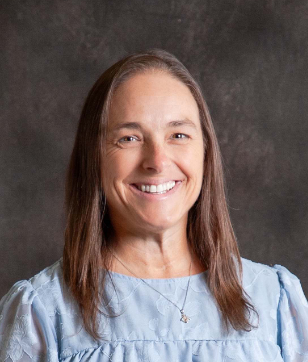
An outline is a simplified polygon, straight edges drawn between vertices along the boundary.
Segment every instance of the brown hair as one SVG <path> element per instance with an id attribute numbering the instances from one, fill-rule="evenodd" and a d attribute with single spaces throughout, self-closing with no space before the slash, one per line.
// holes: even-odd
<path id="1" fill-rule="evenodd" d="M 104 287 L 105 277 L 111 265 L 110 242 L 109 236 L 113 229 L 108 214 L 104 192 L 101 185 L 101 161 L 103 156 L 102 147 L 106 138 L 109 106 L 112 96 L 119 85 L 135 74 L 152 70 L 162 70 L 184 83 L 190 90 L 198 105 L 204 144 L 204 174 L 202 187 L 198 199 L 188 213 L 187 237 L 189 244 L 205 268 L 208 269 L 207 278 L 208 285 L 222 314 L 223 326 L 228 332 L 230 325 L 237 330 L 251 330 L 252 326 L 249 321 L 251 312 L 256 312 L 242 286 L 242 265 L 226 202 L 221 156 L 217 140 L 209 112 L 200 88 L 183 64 L 168 52 L 158 49 L 153 49 L 148 51 L 131 55 L 117 62 L 103 73 L 89 92 L 82 111 L 67 176 L 66 193 L 67 224 L 65 232 L 65 243 L 63 257 L 63 269 L 65 281 L 80 308 L 85 328 L 94 338 L 99 339 L 97 320 L 101 302 L 104 297 Z"/>

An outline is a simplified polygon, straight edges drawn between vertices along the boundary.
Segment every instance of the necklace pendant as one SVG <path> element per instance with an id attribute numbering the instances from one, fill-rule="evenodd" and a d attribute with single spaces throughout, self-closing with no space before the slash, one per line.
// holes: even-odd
<path id="1" fill-rule="evenodd" d="M 186 315 L 185 316 L 184 310 L 179 311 L 181 312 L 181 317 L 180 321 L 184 322 L 185 323 L 189 323 L 187 322 L 191 319 Z"/>

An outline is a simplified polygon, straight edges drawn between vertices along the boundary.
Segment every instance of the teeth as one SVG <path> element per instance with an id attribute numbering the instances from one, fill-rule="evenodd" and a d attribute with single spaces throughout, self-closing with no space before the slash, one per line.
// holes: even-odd
<path id="1" fill-rule="evenodd" d="M 156 192 L 160 192 L 163 191 L 163 184 L 159 184 L 161 185 L 157 185 L 156 190 Z"/>
<path id="2" fill-rule="evenodd" d="M 172 189 L 175 185 L 175 181 L 170 181 L 168 182 L 163 184 L 155 185 L 144 185 L 138 186 L 138 189 L 144 192 L 154 193 L 161 192 L 159 193 Z"/>

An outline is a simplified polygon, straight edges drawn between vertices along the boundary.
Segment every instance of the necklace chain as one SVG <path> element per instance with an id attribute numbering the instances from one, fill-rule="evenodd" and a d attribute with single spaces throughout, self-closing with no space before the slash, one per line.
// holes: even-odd
<path id="1" fill-rule="evenodd" d="M 111 253 L 127 270 L 139 279 L 141 280 L 147 285 L 166 299 L 175 306 L 179 310 L 181 314 L 181 318 L 180 320 L 185 323 L 189 323 L 187 322 L 191 319 L 186 315 L 185 316 L 184 309 L 185 305 L 189 287 L 191 275 L 191 269 L 192 261 L 190 262 L 189 275 L 189 279 L 187 285 L 185 297 L 184 302 L 182 308 L 179 308 L 175 303 L 165 296 L 160 292 L 153 287 L 142 278 L 139 277 L 124 264 L 113 252 L 109 249 Z"/>

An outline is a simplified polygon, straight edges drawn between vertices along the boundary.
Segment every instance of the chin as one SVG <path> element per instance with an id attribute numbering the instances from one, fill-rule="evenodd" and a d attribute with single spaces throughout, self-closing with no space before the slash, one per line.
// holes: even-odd
<path id="1" fill-rule="evenodd" d="M 168 229 L 171 228 L 180 222 L 182 220 L 179 218 L 171 218 L 167 219 L 163 217 L 157 218 L 157 216 L 153 216 L 152 218 L 142 219 L 138 225 L 142 225 L 143 227 L 152 231 L 160 231 L 160 232 Z"/>

